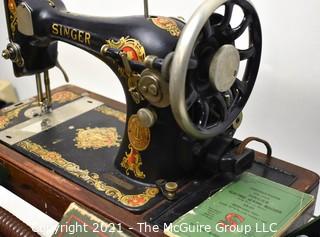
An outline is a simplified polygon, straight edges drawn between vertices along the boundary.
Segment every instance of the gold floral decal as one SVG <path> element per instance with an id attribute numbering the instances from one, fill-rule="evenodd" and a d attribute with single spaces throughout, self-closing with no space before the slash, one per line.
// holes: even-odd
<path id="1" fill-rule="evenodd" d="M 129 146 L 130 152 L 128 153 L 126 152 L 121 163 L 121 165 L 125 170 L 126 174 L 129 175 L 129 171 L 132 171 L 136 178 L 137 177 L 143 179 L 146 177 L 144 173 L 140 170 L 140 166 L 142 165 L 141 155 L 140 154 L 137 150 L 133 148 L 131 144 L 129 144 Z"/>
<path id="2" fill-rule="evenodd" d="M 124 205 L 128 207 L 140 207 L 144 205 L 157 195 L 160 189 L 152 187 L 148 187 L 143 193 L 130 195 L 131 194 L 125 194 L 101 180 L 100 179 L 99 175 L 95 173 L 91 173 L 87 170 L 83 170 L 76 164 L 68 161 L 63 158 L 59 153 L 45 149 L 41 145 L 34 143 L 29 140 L 26 140 L 19 143 L 18 146 L 48 162 L 53 164 L 63 169 L 72 175 L 81 179 L 90 185 L 94 186 L 96 190 L 104 192 L 107 196 L 111 197 Z"/>
<path id="3" fill-rule="evenodd" d="M 76 143 L 75 146 L 80 149 L 98 149 L 106 147 L 108 148 L 115 147 L 119 147 L 120 145 L 121 139 L 115 127 L 90 128 L 88 127 L 89 128 L 81 129 L 77 129 L 77 132 L 75 140 Z"/>
<path id="4" fill-rule="evenodd" d="M 10 22 L 10 26 L 12 37 L 14 38 L 17 28 L 17 17 L 16 8 L 16 4 L 15 0 L 8 0 L 8 5 Z"/>
<path id="5" fill-rule="evenodd" d="M 150 129 L 142 126 L 138 116 L 135 114 L 130 117 L 128 124 L 128 138 L 130 143 L 128 147 L 131 152 L 126 152 L 122 160 L 121 165 L 125 170 L 126 174 L 129 175 L 129 171 L 132 171 L 135 177 L 143 179 L 147 176 L 140 170 L 140 166 L 142 165 L 142 161 L 141 156 L 139 152 L 147 149 L 150 143 L 151 138 Z"/>
<path id="6" fill-rule="evenodd" d="M 5 115 L 0 115 L 0 129 L 3 129 L 7 127 L 12 120 L 18 117 L 20 112 L 22 112 L 20 111 L 28 106 L 26 105 L 22 106 L 21 106 L 4 114 Z"/>
<path id="7" fill-rule="evenodd" d="M 156 18 L 151 18 L 151 20 L 155 25 L 164 30 L 165 30 L 171 34 L 172 36 L 179 37 L 181 33 L 181 31 L 178 27 L 177 23 L 173 19 L 166 17 L 154 17 Z"/>
<path id="8" fill-rule="evenodd" d="M 142 44 L 137 40 L 128 36 L 126 37 L 122 37 L 118 40 L 111 39 L 107 40 L 105 45 L 109 48 L 113 48 L 121 50 L 121 51 L 126 53 L 127 55 L 128 60 L 143 62 L 146 56 L 146 53 L 144 48 Z M 137 73 L 132 71 L 131 73 L 126 72 L 124 68 L 120 66 L 118 66 L 118 72 L 119 76 L 123 78 L 128 80 L 128 85 L 129 91 L 132 96 L 132 98 L 136 104 L 139 104 L 143 98 L 137 89 L 138 81 L 140 79 L 140 75 Z"/>
<path id="9" fill-rule="evenodd" d="M 125 123 L 126 121 L 126 113 L 119 111 L 115 110 L 104 105 L 97 107 L 95 110 L 108 116 L 111 116 L 116 118 L 120 121 Z"/>
<path id="10" fill-rule="evenodd" d="M 114 39 L 108 40 L 106 40 L 106 44 L 109 48 L 113 48 L 118 49 L 126 53 L 129 60 L 139 61 L 143 62 L 146 56 L 145 50 L 141 43 L 137 40 L 129 37 L 129 36 L 125 37 L 122 37 L 118 40 L 112 40 Z"/>
<path id="11" fill-rule="evenodd" d="M 52 101 L 54 102 L 63 103 L 74 100 L 80 97 L 80 96 L 70 91 L 59 91 L 61 92 L 57 92 L 52 95 Z"/>

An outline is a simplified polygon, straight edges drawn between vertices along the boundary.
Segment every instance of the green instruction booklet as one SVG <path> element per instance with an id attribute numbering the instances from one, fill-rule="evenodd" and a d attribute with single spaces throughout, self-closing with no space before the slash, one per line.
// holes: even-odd
<path id="1" fill-rule="evenodd" d="M 171 237 L 230 237 L 234 236 L 241 237 L 274 237 L 281 236 L 288 228 L 314 201 L 313 196 L 296 190 L 250 173 L 244 173 L 240 178 L 224 188 L 184 215 L 179 218 L 165 229 L 165 234 Z"/>

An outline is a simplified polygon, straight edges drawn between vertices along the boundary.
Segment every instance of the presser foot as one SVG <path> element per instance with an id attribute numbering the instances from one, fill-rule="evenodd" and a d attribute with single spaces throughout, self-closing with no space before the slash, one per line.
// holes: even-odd
<path id="1" fill-rule="evenodd" d="M 52 104 L 45 101 L 44 103 L 41 103 L 40 108 L 41 113 L 40 116 L 46 114 L 51 113 L 52 111 Z"/>
<path id="2" fill-rule="evenodd" d="M 24 112 L 24 116 L 30 119 L 37 117 L 40 117 L 50 113 L 53 111 L 52 106 L 45 103 L 40 102 L 42 103 L 37 102 L 38 105 L 30 108 L 28 109 Z"/>

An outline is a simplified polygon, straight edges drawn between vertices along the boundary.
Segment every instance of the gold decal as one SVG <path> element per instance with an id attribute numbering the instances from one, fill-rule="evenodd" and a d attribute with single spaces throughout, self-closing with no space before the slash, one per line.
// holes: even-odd
<path id="1" fill-rule="evenodd" d="M 181 31 L 178 27 L 177 23 L 173 19 L 166 17 L 154 17 L 156 18 L 151 18 L 151 20 L 155 25 L 164 30 L 165 30 L 171 34 L 172 36 L 179 37 L 181 33 Z"/>
<path id="2" fill-rule="evenodd" d="M 59 34 L 58 25 L 59 24 L 52 24 L 52 32 L 54 35 L 58 35 Z"/>
<path id="3" fill-rule="evenodd" d="M 95 110 L 104 114 L 108 116 L 111 116 L 116 118 L 120 121 L 125 123 L 126 121 L 126 114 L 123 112 L 115 110 L 104 105 L 103 105 L 99 107 L 95 109 Z"/>
<path id="4" fill-rule="evenodd" d="M 146 177 L 144 173 L 140 170 L 140 167 L 142 164 L 141 156 L 139 152 L 133 148 L 132 147 L 130 143 L 129 146 L 130 152 L 128 153 L 126 152 L 121 163 L 121 167 L 123 167 L 124 168 L 127 175 L 129 175 L 129 171 L 132 171 L 135 177 L 143 179 Z"/>
<path id="5" fill-rule="evenodd" d="M 91 128 L 87 127 L 89 128 L 83 129 L 77 129 L 77 132 L 75 140 L 76 142 L 75 146 L 80 149 L 98 149 L 107 147 L 108 148 L 114 147 L 118 147 L 120 146 L 120 142 L 122 141 L 115 127 L 92 128 Z"/>
<path id="6" fill-rule="evenodd" d="M 112 40 L 108 40 L 106 41 L 106 45 L 110 48 L 115 48 L 127 53 L 128 59 L 131 60 L 143 62 L 146 56 L 145 50 L 141 43 L 137 40 L 129 37 L 129 36 L 125 37 L 121 37 L 118 41 Z"/>
<path id="7" fill-rule="evenodd" d="M 121 50 L 121 51 L 126 53 L 128 61 L 129 60 L 143 62 L 146 56 L 146 53 L 144 48 L 142 44 L 137 40 L 128 36 L 126 37 L 122 37 L 118 40 L 111 39 L 107 40 L 105 45 L 103 45 L 109 48 L 113 48 Z M 134 72 L 129 73 L 125 71 L 123 67 L 119 66 L 118 69 L 118 73 L 121 75 L 119 76 L 125 78 L 123 79 L 128 79 L 128 83 L 129 91 L 132 97 L 133 101 L 137 104 L 138 104 L 144 99 L 140 93 L 137 89 L 137 83 L 140 76 L 138 73 Z"/>
<path id="8" fill-rule="evenodd" d="M 18 118 L 19 115 L 21 111 L 22 110 L 28 106 L 26 105 L 19 107 L 4 114 L 5 115 L 0 115 L 0 129 L 2 129 L 6 128 L 13 119 Z"/>
<path id="9" fill-rule="evenodd" d="M 127 206 L 136 207 L 143 206 L 140 204 L 143 204 L 150 200 L 150 199 L 154 197 L 159 193 L 159 189 L 157 188 L 147 188 L 145 192 L 146 193 L 135 195 L 127 195 L 123 196 L 122 200 L 121 200 L 124 204 L 125 202 Z"/>
<path id="10" fill-rule="evenodd" d="M 10 28 L 12 37 L 14 37 L 17 30 L 17 18 L 16 5 L 16 1 L 14 0 L 8 0 L 9 17 L 10 21 Z"/>
<path id="11" fill-rule="evenodd" d="M 69 36 L 70 34 L 70 28 L 64 28 L 64 35 Z"/>
<path id="12" fill-rule="evenodd" d="M 87 32 L 85 32 L 85 44 L 90 45 L 90 42 L 91 34 Z"/>
<path id="13" fill-rule="evenodd" d="M 79 31 L 79 35 L 77 36 L 79 36 L 78 40 L 80 41 L 78 42 L 84 43 L 83 36 L 84 36 L 84 32 L 83 31 Z"/>
<path id="14" fill-rule="evenodd" d="M 118 201 L 124 205 L 128 207 L 141 207 L 147 203 L 159 193 L 159 188 L 150 187 L 146 188 L 144 192 L 139 194 L 124 194 L 119 190 L 109 185 L 100 179 L 99 175 L 95 173 L 91 173 L 87 170 L 81 169 L 79 165 L 68 161 L 62 157 L 62 155 L 56 152 L 47 150 L 42 146 L 32 142 L 30 140 L 26 140 L 19 143 L 18 142 L 18 146 L 48 162 L 55 165 L 60 168 L 66 171 L 70 174 L 78 178 L 92 186 L 97 190 L 103 192 L 108 196 Z"/>
<path id="15" fill-rule="evenodd" d="M 77 29 L 62 25 L 61 24 L 53 23 L 51 27 L 51 33 L 54 35 L 62 37 L 68 39 L 70 39 L 76 42 L 83 43 L 87 45 L 90 45 L 91 34 L 88 32 L 87 32 Z"/>
<path id="16" fill-rule="evenodd" d="M 142 161 L 141 156 L 139 152 L 145 150 L 149 146 L 151 137 L 150 133 L 150 129 L 142 126 L 138 117 L 135 113 L 129 118 L 128 125 L 128 136 L 130 144 L 129 145 L 130 152 L 128 153 L 126 152 L 122 160 L 121 165 L 125 170 L 126 174 L 129 175 L 129 171 L 132 171 L 135 177 L 143 179 L 147 176 L 140 170 L 140 166 L 142 165 Z"/>
<path id="17" fill-rule="evenodd" d="M 150 133 L 150 129 L 142 126 L 140 121 L 137 115 L 135 114 L 130 117 L 128 124 L 128 136 L 130 143 L 134 149 L 138 151 L 142 151 L 146 149 L 149 145 L 151 137 Z"/>
<path id="18" fill-rule="evenodd" d="M 16 4 L 15 0 L 8 0 L 8 8 L 10 12 L 10 13 L 15 14 L 16 12 Z"/>
<path id="19" fill-rule="evenodd" d="M 52 100 L 53 102 L 62 103 L 68 102 L 76 99 L 80 96 L 70 91 L 60 91 L 55 93 L 52 96 Z"/>
<path id="20" fill-rule="evenodd" d="M 72 29 L 71 32 L 71 37 L 74 41 L 78 41 L 77 35 L 78 31 L 74 29 Z"/>

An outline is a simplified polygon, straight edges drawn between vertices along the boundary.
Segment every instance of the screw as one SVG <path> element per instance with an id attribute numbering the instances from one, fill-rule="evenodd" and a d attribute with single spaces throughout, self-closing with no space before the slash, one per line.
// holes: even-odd
<path id="1" fill-rule="evenodd" d="M 140 94 L 137 92 L 132 91 L 131 93 L 132 99 L 133 99 L 135 103 L 139 104 L 140 102 Z"/>
<path id="2" fill-rule="evenodd" d="M 100 52 L 103 56 L 107 54 L 108 52 L 108 48 L 109 48 L 105 43 L 101 48 Z"/>
<path id="3" fill-rule="evenodd" d="M 52 7 L 55 8 L 55 4 L 52 0 L 48 0 L 48 4 Z"/>
<path id="4" fill-rule="evenodd" d="M 158 92 L 158 89 L 156 85 L 152 84 L 150 86 L 149 84 L 148 91 L 149 91 L 151 95 L 156 96 L 157 96 Z"/>
<path id="5" fill-rule="evenodd" d="M 175 198 L 177 189 L 178 189 L 178 184 L 175 182 L 167 182 L 165 185 L 165 189 L 167 192 L 167 197 L 169 200 L 173 200 Z"/>
<path id="6" fill-rule="evenodd" d="M 2 51 L 2 57 L 7 60 L 8 59 L 10 59 L 10 51 L 7 49 L 6 49 Z"/>
<path id="7" fill-rule="evenodd" d="M 174 192 L 177 191 L 178 187 L 178 184 L 175 182 L 167 182 L 165 185 L 165 187 L 166 191 L 170 192 Z"/>
<path id="8" fill-rule="evenodd" d="M 146 93 L 148 90 L 147 86 L 143 85 L 141 88 L 141 91 Z"/>

